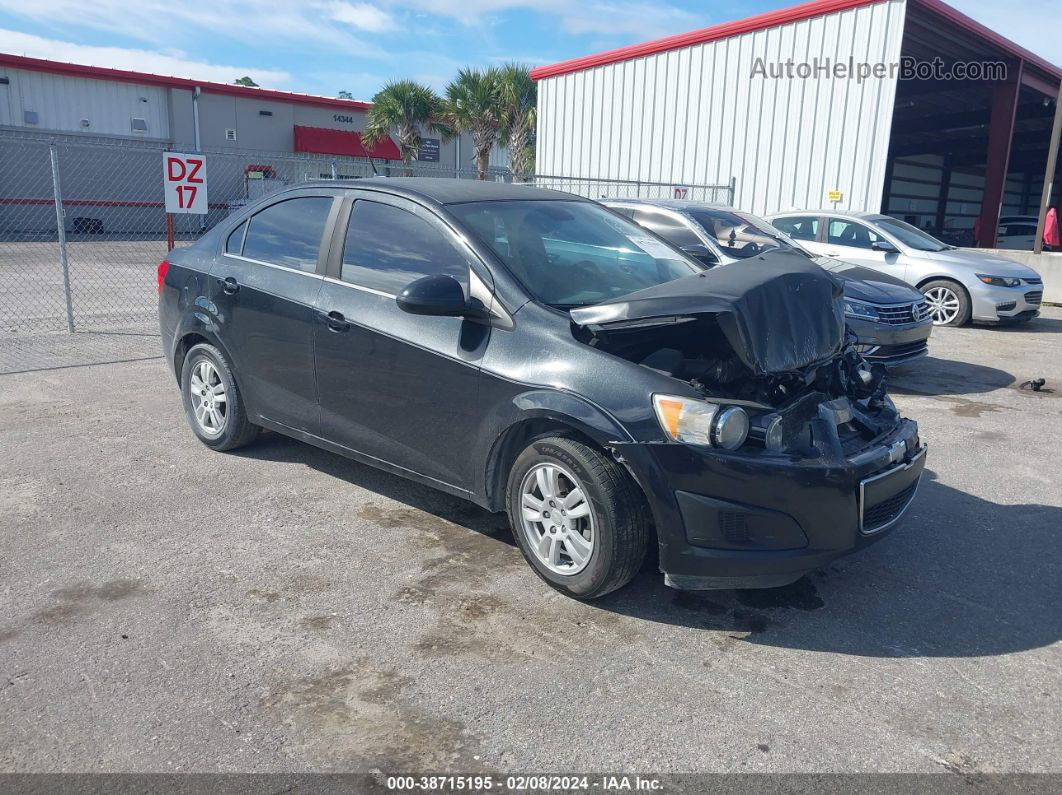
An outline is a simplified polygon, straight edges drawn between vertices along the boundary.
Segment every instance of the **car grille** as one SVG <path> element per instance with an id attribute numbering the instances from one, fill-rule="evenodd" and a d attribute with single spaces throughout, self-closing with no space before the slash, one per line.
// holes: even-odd
<path id="1" fill-rule="evenodd" d="M 1043 291 L 1030 291 L 1025 294 L 1025 301 L 1030 304 L 1038 305 L 1042 302 Z"/>
<path id="2" fill-rule="evenodd" d="M 1030 285 L 1042 285 L 1042 278 L 1026 278 L 1022 280 L 1027 284 Z"/>
<path id="3" fill-rule="evenodd" d="M 879 315 L 879 321 L 888 325 L 900 325 L 912 323 L 922 320 L 928 316 L 928 304 L 924 301 L 911 304 L 889 305 L 876 305 Z"/>
<path id="4" fill-rule="evenodd" d="M 871 534 L 881 529 L 893 521 L 903 513 L 913 499 L 918 486 L 917 479 L 914 483 L 895 495 L 877 504 L 864 507 L 862 533 Z"/>

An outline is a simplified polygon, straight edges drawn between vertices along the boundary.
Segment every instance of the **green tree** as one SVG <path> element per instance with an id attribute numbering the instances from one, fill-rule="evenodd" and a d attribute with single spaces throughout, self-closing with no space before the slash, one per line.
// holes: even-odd
<path id="1" fill-rule="evenodd" d="M 505 66 L 500 70 L 499 83 L 500 118 L 501 124 L 500 135 L 505 141 L 508 149 L 510 168 L 515 178 L 524 179 L 533 174 L 535 153 L 533 145 L 537 116 L 537 87 L 535 81 L 531 79 L 529 67 L 514 63 Z"/>
<path id="2" fill-rule="evenodd" d="M 406 167 L 405 176 L 412 176 L 412 164 L 417 158 L 421 142 L 420 130 L 424 128 L 447 137 L 450 131 L 439 119 L 443 106 L 442 100 L 431 88 L 409 80 L 391 81 L 371 99 L 373 104 L 368 114 L 366 127 L 362 134 L 363 141 L 370 147 L 378 141 L 387 138 L 393 129 L 397 134 L 399 149 Z"/>
<path id="3" fill-rule="evenodd" d="M 486 70 L 461 69 L 456 78 L 447 86 L 445 118 L 447 126 L 456 133 L 469 133 L 472 139 L 479 180 L 487 180 L 490 152 L 498 137 L 502 124 L 500 94 L 500 71 L 492 67 Z"/>
<path id="4" fill-rule="evenodd" d="M 239 78 L 234 81 L 234 84 L 239 85 L 251 87 L 259 87 L 257 83 L 250 77 L 245 75 L 245 76 Z"/>
<path id="5" fill-rule="evenodd" d="M 338 93 L 337 98 L 342 99 L 349 100 L 353 100 L 353 96 L 352 93 L 346 90 L 340 90 Z"/>

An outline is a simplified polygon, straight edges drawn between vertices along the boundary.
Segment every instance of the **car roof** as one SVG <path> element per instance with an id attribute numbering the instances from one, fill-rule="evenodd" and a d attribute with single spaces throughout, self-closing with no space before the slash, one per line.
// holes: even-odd
<path id="1" fill-rule="evenodd" d="M 722 203 L 677 199 L 657 199 L 635 198 L 607 197 L 599 200 L 602 204 L 633 204 L 659 207 L 682 212 L 691 210 L 706 209 L 739 212 L 736 208 Z"/>
<path id="2" fill-rule="evenodd" d="M 869 221 L 875 221 L 884 219 L 895 220 L 890 216 L 879 213 L 874 213 L 863 211 L 840 210 L 826 209 L 807 209 L 803 210 L 788 210 L 776 213 L 772 213 L 768 217 L 772 218 L 788 216 L 828 216 L 842 218 L 855 219 Z"/>
<path id="3" fill-rule="evenodd" d="M 526 184 L 433 177 L 376 177 L 356 180 L 323 180 L 294 184 L 292 188 L 317 188 L 321 187 L 338 188 L 356 188 L 376 190 L 409 197 L 429 200 L 441 205 L 486 201 L 527 200 L 567 200 L 590 201 L 584 197 L 564 192 L 539 188 Z"/>

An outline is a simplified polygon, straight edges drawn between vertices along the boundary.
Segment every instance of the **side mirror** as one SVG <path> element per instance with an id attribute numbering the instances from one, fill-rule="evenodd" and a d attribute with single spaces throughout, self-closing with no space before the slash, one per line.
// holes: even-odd
<path id="1" fill-rule="evenodd" d="M 681 250 L 688 255 L 701 262 L 701 263 L 710 267 L 719 264 L 718 257 L 707 245 L 697 243 L 681 246 Z"/>
<path id="2" fill-rule="evenodd" d="M 419 278 L 406 286 L 396 298 L 399 308 L 408 313 L 420 315 L 458 317 L 462 316 L 483 317 L 486 311 L 466 299 L 462 285 L 450 275 L 433 275 Z"/>
<path id="3" fill-rule="evenodd" d="M 889 242 L 884 240 L 877 240 L 870 245 L 872 250 L 884 253 L 898 253 L 897 248 Z"/>

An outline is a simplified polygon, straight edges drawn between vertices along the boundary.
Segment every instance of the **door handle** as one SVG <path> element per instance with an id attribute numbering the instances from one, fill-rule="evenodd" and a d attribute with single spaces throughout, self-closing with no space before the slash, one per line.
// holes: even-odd
<path id="1" fill-rule="evenodd" d="M 350 323 L 346 321 L 344 315 L 337 311 L 332 311 L 327 313 L 322 314 L 327 325 L 330 330 L 336 332 L 346 332 L 350 327 Z"/>
<path id="2" fill-rule="evenodd" d="M 235 278 L 231 277 L 227 277 L 224 279 L 218 279 L 218 284 L 221 285 L 223 292 L 229 295 L 235 295 L 239 290 L 240 286 Z"/>

